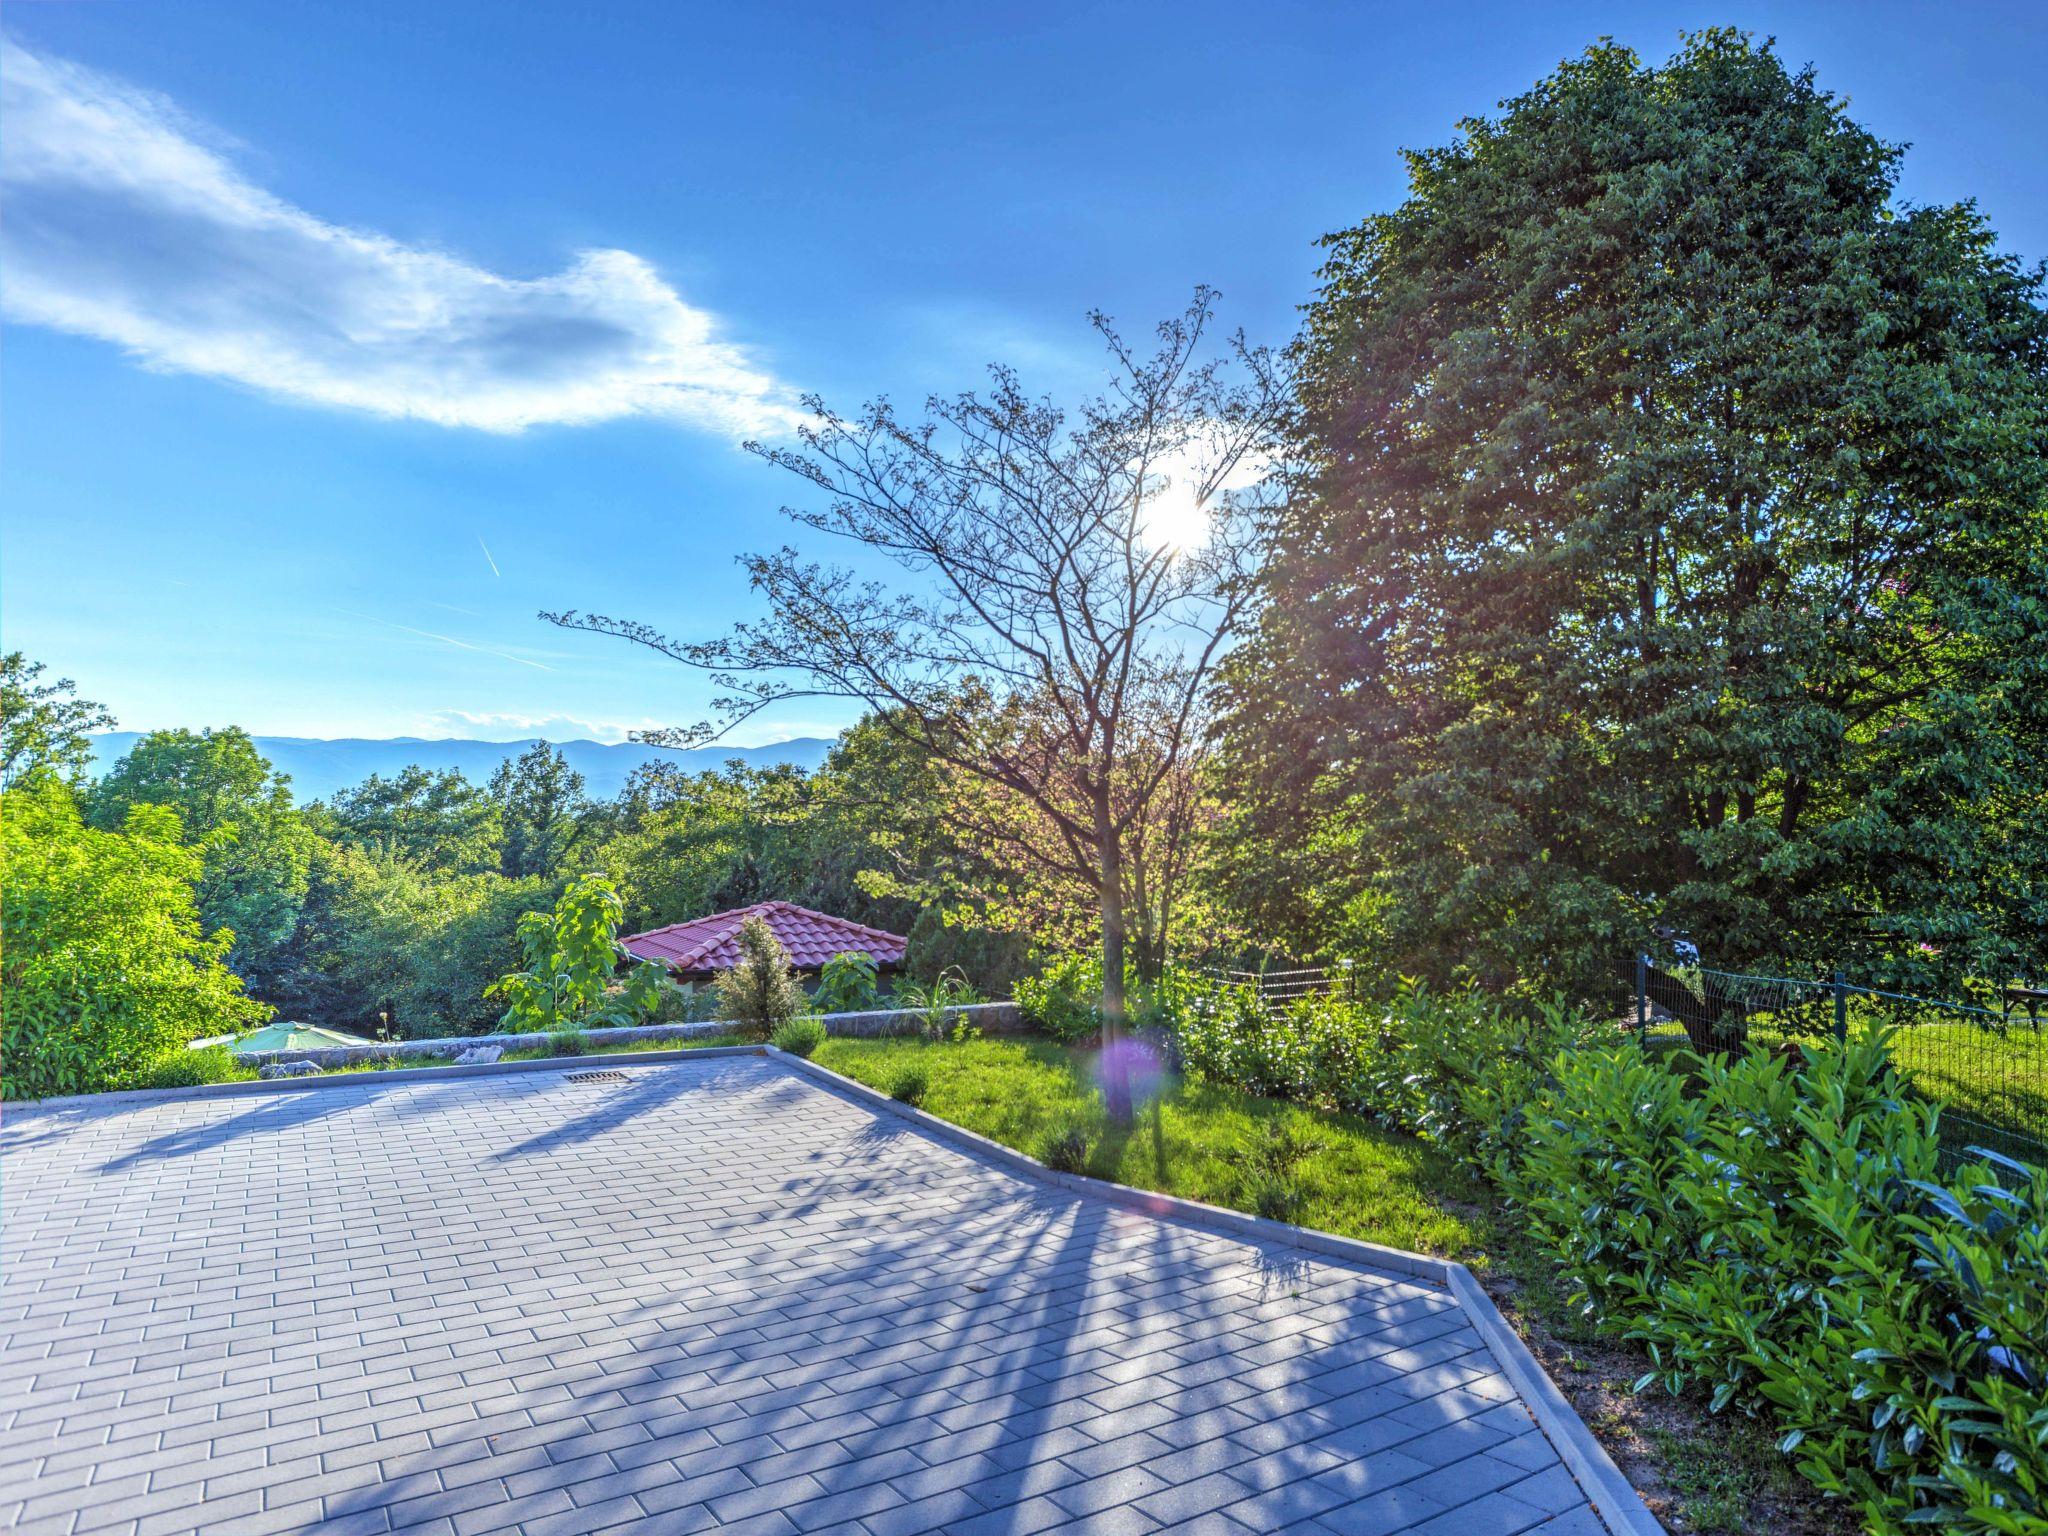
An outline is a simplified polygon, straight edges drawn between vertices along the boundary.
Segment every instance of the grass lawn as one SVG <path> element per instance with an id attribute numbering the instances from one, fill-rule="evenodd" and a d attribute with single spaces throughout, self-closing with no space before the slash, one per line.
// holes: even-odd
<path id="1" fill-rule="evenodd" d="M 1475 1260 L 1483 1255 L 1483 1217 L 1473 1208 L 1488 1197 L 1466 1168 L 1425 1143 L 1347 1115 L 1316 1111 L 1216 1086 L 1165 1078 L 1128 1133 L 1109 1135 L 1092 1073 L 1093 1053 L 1039 1040 L 1004 1038 L 933 1044 L 907 1040 L 830 1039 L 815 1052 L 817 1063 L 888 1093 L 906 1068 L 923 1067 L 929 1083 L 921 1108 L 1036 1158 L 1049 1134 L 1079 1119 L 1092 1132 L 1088 1172 L 1125 1184 L 1237 1209 L 1253 1210 L 1244 1174 L 1230 1159 L 1271 1125 L 1318 1144 L 1297 1168 L 1306 1198 L 1293 1218 L 1302 1225 L 1416 1251 Z"/>

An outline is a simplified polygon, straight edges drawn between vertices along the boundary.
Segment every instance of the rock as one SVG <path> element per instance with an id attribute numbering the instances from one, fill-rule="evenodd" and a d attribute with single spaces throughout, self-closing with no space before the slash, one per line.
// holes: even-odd
<path id="1" fill-rule="evenodd" d="M 258 1077 L 269 1080 L 319 1075 L 321 1069 L 314 1061 L 299 1060 L 295 1061 L 270 1063 L 259 1068 Z"/>
<path id="2" fill-rule="evenodd" d="M 500 1057 L 504 1049 L 502 1045 L 477 1045 L 462 1051 L 455 1059 L 456 1065 L 476 1065 L 495 1063 Z"/>

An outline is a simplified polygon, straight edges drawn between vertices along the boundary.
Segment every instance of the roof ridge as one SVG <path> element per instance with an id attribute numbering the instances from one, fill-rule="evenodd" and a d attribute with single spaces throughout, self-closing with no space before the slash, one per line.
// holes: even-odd
<path id="1" fill-rule="evenodd" d="M 757 911 L 760 904 L 713 915 L 699 921 L 710 924 L 716 919 L 738 919 L 734 921 L 719 922 L 709 930 L 701 941 L 669 964 L 676 969 L 695 969 L 693 962 L 701 959 L 712 949 L 725 942 L 747 917 Z"/>

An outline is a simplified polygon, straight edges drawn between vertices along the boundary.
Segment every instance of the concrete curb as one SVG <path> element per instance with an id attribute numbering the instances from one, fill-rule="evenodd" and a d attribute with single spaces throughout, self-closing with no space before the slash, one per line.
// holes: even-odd
<path id="1" fill-rule="evenodd" d="M 1603 1521 L 1616 1536 L 1666 1536 L 1665 1529 L 1528 1348 L 1463 1263 L 1447 1264 L 1449 1286 L 1475 1324 L 1502 1370 L 1535 1417 Z"/>
<path id="2" fill-rule="evenodd" d="M 810 1061 L 766 1045 L 760 1053 L 858 1103 L 905 1120 L 936 1140 L 952 1144 L 1020 1175 L 1161 1218 L 1184 1221 L 1237 1236 L 1305 1250 L 1364 1269 L 1427 1282 L 1449 1291 L 1473 1322 L 1484 1343 L 1614 1536 L 1667 1536 L 1665 1530 L 1464 1264 L 1279 1222 L 1087 1176 L 1060 1173 L 1027 1156 Z"/>
<path id="3" fill-rule="evenodd" d="M 183 1100 L 366 1087 L 535 1072 L 600 1070 L 617 1066 L 661 1065 L 729 1056 L 760 1056 L 767 1048 L 757 1043 L 614 1053 L 591 1056 L 560 1056 L 508 1062 L 362 1070 L 305 1077 L 242 1081 L 175 1088 L 131 1090 L 13 1102 L 0 1107 L 0 1117 L 107 1105 L 128 1106 Z"/>
<path id="4" fill-rule="evenodd" d="M 497 1045 L 508 1051 L 546 1047 L 552 1036 L 545 1032 L 428 1038 L 240 1053 L 238 1060 L 253 1067 L 303 1061 L 328 1069 L 396 1058 L 421 1057 L 453 1058 L 477 1046 Z M 693 1022 L 588 1028 L 582 1033 L 592 1045 L 673 1042 L 743 1032 L 746 1027 L 728 1019 Z M 861 1038 L 916 1033 L 926 1021 L 925 1011 L 913 1009 L 877 1009 L 819 1015 L 829 1035 Z M 962 1022 L 988 1033 L 1012 1033 L 1024 1028 L 1020 1007 L 1010 1000 L 949 1006 L 943 1013 L 947 1023 Z"/>

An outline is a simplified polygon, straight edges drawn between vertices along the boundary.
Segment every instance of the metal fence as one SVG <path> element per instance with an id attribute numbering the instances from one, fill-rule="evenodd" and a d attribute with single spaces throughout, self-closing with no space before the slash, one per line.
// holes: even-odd
<path id="1" fill-rule="evenodd" d="M 2001 988 L 1999 1008 L 1927 998 L 1858 985 L 1838 975 L 1824 981 L 1728 972 L 1701 967 L 1663 968 L 1637 957 L 1635 1024 L 1646 1049 L 1662 1041 L 1704 1052 L 1734 1051 L 1753 1041 L 1767 1044 L 1825 1035 L 1844 1036 L 1852 1026 L 1875 1019 L 1898 1027 L 1891 1051 L 1895 1068 L 1917 1093 L 1943 1106 L 1943 1139 L 1950 1147 L 1982 1146 L 2035 1164 L 2048 1164 L 2048 996 L 2030 988 Z"/>
<path id="2" fill-rule="evenodd" d="M 1261 1004 L 1270 1007 L 1282 1007 L 1302 997 L 1324 995 L 1356 998 L 1358 989 L 1357 974 L 1348 961 L 1331 966 L 1310 966 L 1252 971 L 1211 967 L 1201 972 L 1215 982 L 1255 990 Z"/>

